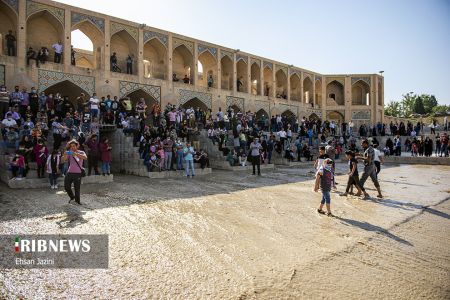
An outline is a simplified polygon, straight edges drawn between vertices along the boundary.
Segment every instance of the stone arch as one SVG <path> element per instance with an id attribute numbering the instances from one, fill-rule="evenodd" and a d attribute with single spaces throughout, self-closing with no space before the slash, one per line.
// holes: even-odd
<path id="1" fill-rule="evenodd" d="M 276 79 L 276 94 L 277 98 L 284 98 L 285 95 L 287 98 L 287 77 L 284 71 L 280 69 L 280 70 L 277 71 L 275 75 Z"/>
<path id="2" fill-rule="evenodd" d="M 187 75 L 190 79 L 190 83 L 193 84 L 194 73 L 193 58 L 192 54 L 187 47 L 183 44 L 177 46 L 173 51 L 173 73 L 181 80 Z"/>
<path id="3" fill-rule="evenodd" d="M 202 64 L 203 73 L 198 72 L 198 77 L 199 75 L 198 81 L 198 85 L 205 87 L 209 86 L 207 84 L 208 78 L 211 74 L 213 77 L 213 88 L 216 88 L 217 76 L 216 72 L 217 68 L 217 62 L 216 58 L 212 55 L 210 51 L 203 51 L 198 57 L 199 62 Z"/>
<path id="4" fill-rule="evenodd" d="M 190 108 L 197 109 L 195 108 L 200 108 L 203 112 L 207 112 L 209 108 L 205 103 L 198 98 L 196 97 L 195 97 L 191 99 L 180 105 L 186 109 Z"/>
<path id="5" fill-rule="evenodd" d="M 327 84 L 326 90 L 327 96 L 327 105 L 331 106 L 336 105 L 345 105 L 344 90 L 344 86 L 339 82 L 335 80 L 334 80 Z"/>
<path id="6" fill-rule="evenodd" d="M 27 19 L 27 37 L 26 42 L 27 48 L 32 47 L 37 53 L 41 47 L 47 47 L 52 54 L 53 52 L 51 46 L 59 41 L 62 43 L 64 42 L 64 30 L 63 26 L 58 18 L 56 18 L 53 14 L 46 10 L 42 10 L 37 12 L 30 15 Z"/>
<path id="7" fill-rule="evenodd" d="M 4 53 L 7 54 L 5 37 L 11 29 L 14 36 L 17 38 L 17 20 L 18 18 L 16 12 L 5 2 L 0 0 L 0 47 L 1 45 L 0 51 L 0 55 Z"/>
<path id="8" fill-rule="evenodd" d="M 87 57 L 81 54 L 81 55 L 76 56 L 76 65 L 79 67 L 93 69 L 95 68 L 95 66 L 91 60 Z"/>
<path id="9" fill-rule="evenodd" d="M 260 77 L 261 73 L 260 65 L 256 62 L 254 62 L 251 66 L 251 94 L 254 95 L 261 95 L 261 84 L 260 80 L 261 76 Z"/>
<path id="10" fill-rule="evenodd" d="M 232 90 L 233 88 L 233 63 L 231 59 L 228 55 L 226 55 L 222 57 L 221 62 L 221 88 L 227 90 Z"/>
<path id="11" fill-rule="evenodd" d="M 268 113 L 263 109 L 259 109 L 256 113 L 256 120 L 259 121 L 264 117 L 264 118 L 268 118 L 270 117 L 269 113 Z"/>
<path id="12" fill-rule="evenodd" d="M 303 91 L 304 103 L 309 104 L 313 104 L 313 83 L 310 77 L 308 76 L 304 78 L 303 83 Z"/>
<path id="13" fill-rule="evenodd" d="M 320 118 L 317 114 L 313 113 L 311 113 L 308 118 L 308 119 L 312 121 L 313 120 L 320 120 Z"/>
<path id="14" fill-rule="evenodd" d="M 359 80 L 352 85 L 352 104 L 355 105 L 370 105 L 370 87 L 365 81 Z"/>
<path id="15" fill-rule="evenodd" d="M 87 36 L 92 43 L 93 47 L 92 51 L 89 51 L 93 58 L 91 61 L 92 67 L 90 67 L 94 69 L 96 68 L 101 69 L 104 59 L 103 60 L 104 52 L 104 34 L 92 21 L 88 19 L 83 19 L 85 20 L 79 22 L 75 24 L 70 28 L 72 33 L 77 30 L 80 30 L 83 34 Z M 82 67 L 83 67 L 83 64 L 78 63 L 78 58 L 76 58 L 76 65 Z M 76 45 L 73 46 L 76 48 Z"/>
<path id="16" fill-rule="evenodd" d="M 296 73 L 295 73 L 290 76 L 290 100 L 295 101 L 301 101 L 301 89 L 300 78 L 298 74 Z"/>
<path id="17" fill-rule="evenodd" d="M 80 86 L 69 80 L 65 80 L 58 82 L 48 87 L 43 90 L 46 94 L 50 94 L 51 92 L 54 96 L 56 93 L 60 93 L 63 97 L 67 96 L 73 107 L 76 105 L 76 99 L 82 92 L 86 95 L 90 95 L 90 93 L 82 88 Z"/>
<path id="18" fill-rule="evenodd" d="M 133 66 L 132 68 L 133 74 L 137 74 L 138 67 L 136 62 L 137 56 L 137 44 L 136 40 L 132 37 L 128 31 L 124 29 L 122 29 L 111 36 L 110 44 L 111 54 L 116 53 L 119 68 L 121 69 L 122 73 L 126 73 L 126 59 L 128 55 L 131 55 L 133 59 Z"/>
<path id="19" fill-rule="evenodd" d="M 273 69 L 268 66 L 265 66 L 263 71 L 264 83 L 264 95 L 266 96 L 270 96 L 272 95 L 273 87 Z"/>
<path id="20" fill-rule="evenodd" d="M 234 104 L 230 105 L 232 106 L 228 106 L 233 109 L 234 113 L 237 113 L 242 111 L 242 110 L 238 105 Z"/>
<path id="21" fill-rule="evenodd" d="M 157 100 L 151 95 L 142 89 L 138 89 L 134 91 L 133 91 L 126 95 L 126 97 L 130 98 L 132 104 L 134 108 L 139 101 L 143 98 L 147 107 L 146 111 L 148 116 L 151 111 L 153 107 L 155 104 L 159 104 Z"/>
<path id="22" fill-rule="evenodd" d="M 384 97 L 383 96 L 384 94 L 383 87 L 380 79 L 378 82 L 378 105 L 383 106 L 383 99 Z"/>
<path id="23" fill-rule="evenodd" d="M 240 59 L 236 62 L 237 76 L 237 80 L 241 82 L 243 84 L 239 87 L 239 92 L 247 92 L 248 72 L 247 63 L 243 60 L 245 59 Z"/>
<path id="24" fill-rule="evenodd" d="M 143 55 L 144 71 L 144 77 L 149 78 L 154 78 L 163 80 L 168 79 L 166 74 L 167 66 L 167 50 L 163 43 L 156 37 L 155 37 L 144 43 Z"/>
<path id="25" fill-rule="evenodd" d="M 314 107 L 322 108 L 322 83 L 320 80 L 316 80 L 315 83 L 315 102 Z"/>
<path id="26" fill-rule="evenodd" d="M 283 117 L 286 117 L 287 122 L 292 125 L 294 124 L 296 118 L 296 114 L 289 109 L 286 109 L 285 111 L 281 113 L 282 118 Z"/>
<path id="27" fill-rule="evenodd" d="M 326 119 L 331 122 L 332 121 L 336 121 L 334 122 L 338 124 L 344 122 L 345 119 L 343 114 L 341 112 L 337 111 L 328 111 L 327 113 L 327 117 Z"/>

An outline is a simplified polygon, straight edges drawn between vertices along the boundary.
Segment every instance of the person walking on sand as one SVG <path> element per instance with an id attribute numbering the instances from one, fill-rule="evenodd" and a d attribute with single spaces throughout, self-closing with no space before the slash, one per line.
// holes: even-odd
<path id="1" fill-rule="evenodd" d="M 66 150 L 62 158 L 62 162 L 68 161 L 69 163 L 68 171 L 64 179 L 64 183 L 65 189 L 67 193 L 70 198 L 69 203 L 73 200 L 75 200 L 76 204 L 81 205 L 80 198 L 80 191 L 82 175 L 84 171 L 83 165 L 83 161 L 87 159 L 87 157 L 84 151 L 78 150 L 79 144 L 77 140 L 72 140 L 67 143 Z M 75 196 L 72 189 L 72 182 L 74 186 Z"/>
<path id="2" fill-rule="evenodd" d="M 345 152 L 347 158 L 349 162 L 348 161 L 349 166 L 348 181 L 345 193 L 341 194 L 341 196 L 346 196 L 350 193 L 351 195 L 354 192 L 350 192 L 350 190 L 354 184 L 357 189 L 358 189 L 358 194 L 361 194 L 362 191 L 359 184 L 359 178 L 357 164 L 358 163 L 354 152 L 350 150 L 349 150 Z"/>
<path id="3" fill-rule="evenodd" d="M 374 149 L 369 144 L 368 140 L 364 139 L 361 143 L 361 145 L 364 150 L 362 157 L 360 154 L 356 157 L 364 162 L 364 170 L 362 175 L 360 179 L 360 187 L 364 195 L 365 200 L 370 197 L 366 191 L 364 187 L 366 181 L 369 176 L 372 180 L 378 192 L 377 198 L 383 198 L 380 187 L 377 177 L 376 168 L 374 162 Z M 361 196 L 361 193 L 358 193 L 354 196 Z"/>
<path id="4" fill-rule="evenodd" d="M 324 160 L 322 165 L 319 169 L 316 174 L 315 186 L 314 187 L 314 192 L 318 192 L 320 186 L 322 193 L 322 198 L 321 203 L 317 211 L 320 214 L 326 214 L 323 210 L 324 203 L 326 205 L 327 211 L 327 216 L 333 216 L 331 209 L 331 197 L 330 193 L 332 185 L 333 179 L 333 175 L 332 170 L 333 160 L 328 158 Z"/>

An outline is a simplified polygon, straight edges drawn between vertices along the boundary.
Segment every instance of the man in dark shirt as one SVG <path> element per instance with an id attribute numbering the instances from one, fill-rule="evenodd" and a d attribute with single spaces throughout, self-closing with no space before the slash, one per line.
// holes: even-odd
<path id="1" fill-rule="evenodd" d="M 16 39 L 14 35 L 12 34 L 12 30 L 9 30 L 7 35 L 5 37 L 7 47 L 8 55 L 9 56 L 16 56 Z"/>
<path id="2" fill-rule="evenodd" d="M 374 151 L 373 147 L 369 146 L 369 143 L 367 139 L 365 139 L 360 143 L 364 151 L 363 155 L 358 155 L 357 158 L 363 161 L 364 165 L 364 170 L 360 180 L 360 188 L 364 194 L 364 198 L 369 198 L 369 194 L 365 190 L 364 185 L 369 176 L 372 180 L 378 192 L 377 198 L 383 198 L 380 187 L 377 177 L 376 170 L 374 162 Z M 356 196 L 360 196 L 362 194 L 357 192 Z"/>
<path id="3" fill-rule="evenodd" d="M 34 51 L 32 47 L 29 47 L 29 48 L 26 54 L 27 60 L 27 64 L 29 67 L 29 61 L 31 60 L 35 60 L 36 62 L 36 66 L 39 67 L 39 61 L 36 56 L 36 52 Z"/>

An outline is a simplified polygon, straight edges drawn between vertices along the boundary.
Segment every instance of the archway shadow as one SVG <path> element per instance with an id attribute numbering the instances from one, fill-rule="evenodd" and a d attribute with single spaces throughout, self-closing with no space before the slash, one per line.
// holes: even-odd
<path id="1" fill-rule="evenodd" d="M 366 231 L 369 231 L 378 233 L 382 234 L 387 237 L 408 246 L 413 246 L 413 244 L 412 244 L 406 240 L 399 237 L 391 233 L 387 230 L 379 226 L 371 224 L 367 222 L 363 222 L 355 220 L 345 218 L 337 216 L 334 217 L 339 220 L 345 225 L 347 225 L 357 227 Z"/>

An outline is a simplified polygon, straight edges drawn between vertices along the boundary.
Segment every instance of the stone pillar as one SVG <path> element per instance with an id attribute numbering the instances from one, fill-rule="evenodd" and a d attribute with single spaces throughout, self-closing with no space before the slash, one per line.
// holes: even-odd
<path id="1" fill-rule="evenodd" d="M 62 42 L 63 46 L 63 51 L 62 64 L 63 62 L 65 66 L 70 66 L 71 64 L 71 10 L 68 8 L 66 8 L 65 11 L 64 33 L 64 34 Z"/>
<path id="2" fill-rule="evenodd" d="M 303 70 L 300 75 L 300 92 L 301 90 L 300 97 L 300 102 L 302 106 L 305 106 L 304 101 L 304 88 L 303 84 L 304 80 L 304 75 Z"/>
<path id="3" fill-rule="evenodd" d="M 370 77 L 370 103 L 371 115 L 371 119 L 372 125 L 377 123 L 377 116 L 378 112 L 377 108 L 378 100 L 378 92 L 379 94 L 378 87 L 378 76 L 374 75 Z"/>
<path id="4" fill-rule="evenodd" d="M 139 29 L 138 32 L 138 42 L 137 40 L 138 46 L 138 56 L 135 63 L 136 66 L 137 64 L 139 81 L 142 81 L 142 78 L 144 78 L 144 69 L 143 56 L 144 50 L 143 33 L 143 29 Z"/>
<path id="5" fill-rule="evenodd" d="M 249 57 L 247 57 L 247 93 L 250 94 L 251 94 L 251 88 L 252 84 L 251 75 L 251 58 Z"/>
<path id="6" fill-rule="evenodd" d="M 323 75 L 322 77 L 321 85 L 322 101 L 321 106 L 322 116 L 322 120 L 325 120 L 326 118 L 326 109 L 327 97 L 326 88 L 327 84 L 326 79 Z"/>
<path id="7" fill-rule="evenodd" d="M 289 105 L 290 103 L 291 94 L 290 77 L 290 69 L 288 66 L 287 71 L 287 98 Z M 298 115 L 298 112 L 297 113 Z"/>
<path id="8" fill-rule="evenodd" d="M 260 60 L 260 95 L 263 96 L 264 96 L 264 64 L 263 60 Z"/>
<path id="9" fill-rule="evenodd" d="M 276 66 L 275 64 L 271 65 L 273 66 L 272 71 L 272 87 L 271 96 L 274 98 L 276 98 L 276 91 L 277 87 L 276 76 Z"/>
<path id="10" fill-rule="evenodd" d="M 173 42 L 172 35 L 173 34 L 169 33 L 168 38 L 167 61 L 167 80 L 171 81 L 170 82 L 170 86 L 173 86 L 172 75 L 173 77 Z"/>
<path id="11" fill-rule="evenodd" d="M 110 66 L 111 46 L 110 44 L 111 40 L 110 27 L 110 23 L 109 21 L 105 21 L 105 45 L 104 50 L 104 68 L 105 72 L 109 72 L 110 70 Z"/>
<path id="12" fill-rule="evenodd" d="M 27 18 L 26 17 L 26 4 L 27 4 L 26 0 L 19 0 L 19 4 L 18 9 L 19 10 L 18 17 L 18 22 L 16 42 L 16 52 L 19 69 L 26 67 L 26 58 L 27 44 L 26 39 L 27 33 L 26 22 Z"/>
<path id="13" fill-rule="evenodd" d="M 233 53 L 233 86 L 232 84 L 233 88 L 233 92 L 237 92 L 237 72 L 236 57 L 236 53 Z"/>
<path id="14" fill-rule="evenodd" d="M 194 85 L 197 86 L 198 86 L 198 43 L 196 42 L 194 42 Z M 205 72 L 205 70 L 203 70 L 203 75 Z"/>
<path id="15" fill-rule="evenodd" d="M 312 103 L 314 104 L 314 108 L 317 108 L 318 104 L 317 106 L 316 99 L 316 89 L 315 85 L 316 81 L 315 74 L 313 77 L 313 88 Z"/>
<path id="16" fill-rule="evenodd" d="M 347 76 L 345 77 L 344 86 L 344 98 L 345 110 L 344 121 L 348 123 L 351 119 L 351 110 L 352 106 L 351 91 L 351 76 Z"/>
<path id="17" fill-rule="evenodd" d="M 221 50 L 222 49 L 218 48 L 217 55 L 217 79 L 216 88 L 218 89 L 222 89 L 221 84 L 222 77 L 221 60 Z"/>

